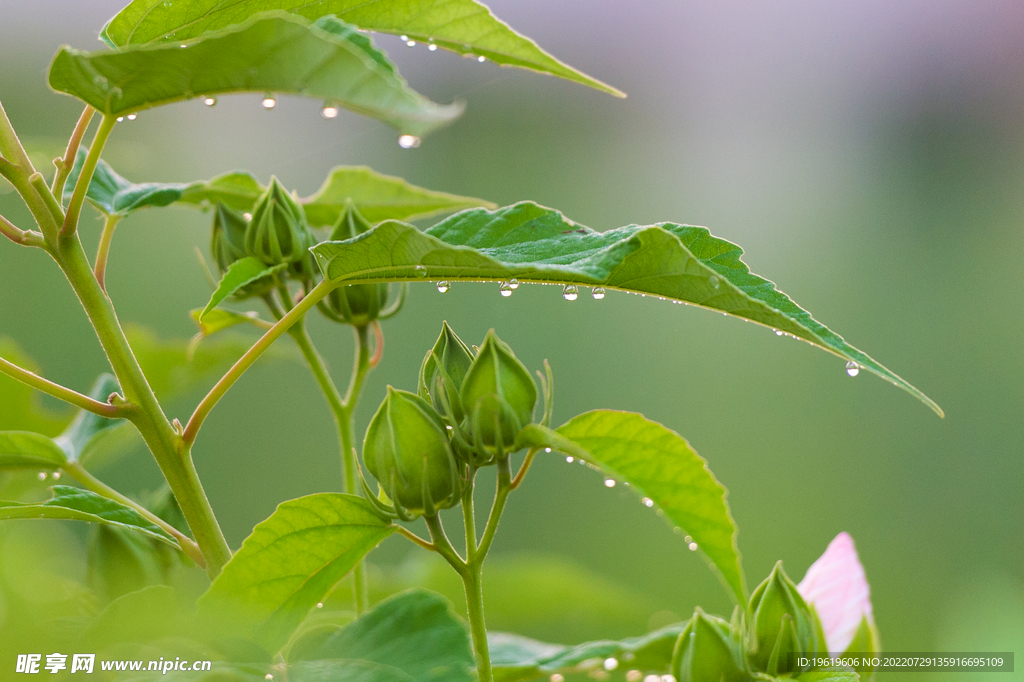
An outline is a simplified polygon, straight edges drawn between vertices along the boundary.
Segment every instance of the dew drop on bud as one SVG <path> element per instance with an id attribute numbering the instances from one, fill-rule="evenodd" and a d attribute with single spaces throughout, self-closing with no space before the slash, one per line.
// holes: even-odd
<path id="1" fill-rule="evenodd" d="M 332 119 L 336 118 L 339 114 L 339 108 L 332 104 L 325 104 L 321 110 L 321 116 L 325 119 Z"/>
<path id="2" fill-rule="evenodd" d="M 501 282 L 499 288 L 501 296 L 506 298 L 511 296 L 514 288 L 510 282 Z"/>
<path id="3" fill-rule="evenodd" d="M 271 94 L 266 94 L 261 103 L 262 107 L 268 110 L 272 109 L 276 106 L 277 102 L 275 97 Z"/>
<path id="4" fill-rule="evenodd" d="M 205 106 L 211 107 L 217 105 L 217 98 L 212 96 L 204 98 L 203 102 Z"/>
<path id="5" fill-rule="evenodd" d="M 606 293 L 604 287 L 597 287 L 592 290 L 592 295 L 595 300 L 601 300 L 605 297 Z"/>
<path id="6" fill-rule="evenodd" d="M 451 289 L 449 281 L 439 281 L 437 284 L 437 288 L 438 292 L 443 294 L 448 292 Z"/>
<path id="7" fill-rule="evenodd" d="M 605 479 L 604 483 L 605 487 L 609 488 L 613 488 L 616 484 L 616 480 L 608 478 L 610 479 Z"/>
<path id="8" fill-rule="evenodd" d="M 567 456 L 566 458 L 566 462 L 569 463 L 573 463 L 574 461 L 574 457 L 570 456 Z"/>
<path id="9" fill-rule="evenodd" d="M 513 290 L 517 289 L 520 285 L 520 282 L 515 278 L 513 278 L 508 281 L 509 286 Z"/>
<path id="10" fill-rule="evenodd" d="M 846 372 L 850 377 L 854 377 L 858 375 L 860 370 L 860 366 L 854 361 L 849 361 L 846 365 Z"/>
<path id="11" fill-rule="evenodd" d="M 578 286 L 574 285 L 565 285 L 563 289 L 563 298 L 568 301 L 575 301 L 578 297 Z"/>
<path id="12" fill-rule="evenodd" d="M 427 273 L 427 268 L 423 265 L 416 265 L 414 268 L 414 272 L 415 276 L 420 277 L 426 277 Z"/>
<path id="13" fill-rule="evenodd" d="M 40 481 L 43 481 L 47 479 L 47 472 L 44 471 L 40 471 L 37 476 Z"/>
<path id="14" fill-rule="evenodd" d="M 428 46 L 428 50 L 432 52 L 437 50 L 438 46 L 432 43 Z"/>
<path id="15" fill-rule="evenodd" d="M 647 507 L 649 508 L 653 507 L 654 503 L 652 499 L 645 496 L 642 500 L 642 504 Z"/>
<path id="16" fill-rule="evenodd" d="M 612 657 L 606 658 L 603 663 L 603 666 L 606 671 L 613 671 L 618 667 L 619 663 L 618 659 Z"/>
<path id="17" fill-rule="evenodd" d="M 688 549 L 691 551 L 696 551 L 698 548 L 698 544 L 695 542 L 690 542 L 688 545 Z"/>
<path id="18" fill-rule="evenodd" d="M 406 149 L 416 148 L 420 146 L 421 142 L 420 138 L 413 135 L 403 134 L 398 139 L 398 143 L 401 148 Z"/>

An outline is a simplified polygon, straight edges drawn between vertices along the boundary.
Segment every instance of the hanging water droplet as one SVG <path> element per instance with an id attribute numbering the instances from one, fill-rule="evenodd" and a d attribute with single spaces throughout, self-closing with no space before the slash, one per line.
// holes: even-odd
<path id="1" fill-rule="evenodd" d="M 317 606 L 318 609 L 322 609 L 323 607 L 323 603 L 318 601 Z"/>
<path id="2" fill-rule="evenodd" d="M 618 667 L 619 663 L 618 659 L 612 657 L 606 658 L 603 663 L 603 666 L 606 671 L 613 671 Z"/>
<path id="3" fill-rule="evenodd" d="M 574 458 L 575 457 L 569 456 L 566 457 L 566 462 L 568 463 L 572 463 L 575 461 Z"/>
<path id="4" fill-rule="evenodd" d="M 642 504 L 647 507 L 649 508 L 653 507 L 654 503 L 652 499 L 645 496 L 642 500 Z"/>
<path id="5" fill-rule="evenodd" d="M 553 673 L 550 677 L 550 682 L 564 682 L 564 676 L 558 673 Z"/>
<path id="6" fill-rule="evenodd" d="M 416 136 L 407 134 L 404 134 L 398 137 L 398 143 L 401 148 L 406 149 L 416 148 L 420 146 L 421 142 L 420 138 Z"/>
<path id="7" fill-rule="evenodd" d="M 670 674 L 666 674 L 661 676 L 661 682 L 677 682 L 675 676 Z"/>
<path id="8" fill-rule="evenodd" d="M 451 431 L 453 430 L 453 426 L 449 425 L 446 425 L 446 429 L 449 431 Z"/>
<path id="9" fill-rule="evenodd" d="M 574 285 L 565 285 L 563 289 L 563 298 L 568 301 L 575 301 L 578 297 L 578 286 Z"/>
<path id="10" fill-rule="evenodd" d="M 437 284 L 437 288 L 438 292 L 443 294 L 448 292 L 451 289 L 449 281 L 439 281 Z"/>
<path id="11" fill-rule="evenodd" d="M 48 475 L 46 471 L 40 471 L 37 476 L 40 481 L 42 481 L 46 480 Z"/>
<path id="12" fill-rule="evenodd" d="M 509 286 L 512 290 L 516 290 L 520 285 L 520 282 L 515 278 L 513 278 L 508 281 Z"/>
<path id="13" fill-rule="evenodd" d="M 511 296 L 513 291 L 512 285 L 508 282 L 501 282 L 499 288 L 501 296 L 506 298 Z"/>
<path id="14" fill-rule="evenodd" d="M 601 300 L 605 297 L 606 293 L 604 287 L 597 287 L 592 290 L 592 295 L 595 300 Z"/>
<path id="15" fill-rule="evenodd" d="M 643 682 L 661 682 L 660 676 L 654 674 L 650 674 L 643 678 Z"/>
<path id="16" fill-rule="evenodd" d="M 328 120 L 336 118 L 339 114 L 339 109 L 336 105 L 330 104 L 325 104 L 322 108 L 320 113 L 323 118 Z"/>
<path id="17" fill-rule="evenodd" d="M 427 273 L 427 268 L 423 265 L 416 265 L 414 268 L 414 273 L 416 277 L 426 277 Z"/>
<path id="18" fill-rule="evenodd" d="M 432 52 L 437 50 L 438 46 L 432 43 L 428 45 L 428 50 Z"/>
<path id="19" fill-rule="evenodd" d="M 180 43 L 179 48 L 184 49 L 188 46 L 185 44 L 181 44 Z"/>
<path id="20" fill-rule="evenodd" d="M 416 45 L 416 41 L 412 40 L 408 40 L 406 44 L 407 44 L 408 47 L 413 47 Z"/>
<path id="21" fill-rule="evenodd" d="M 851 377 L 855 377 L 859 374 L 860 366 L 854 361 L 850 361 L 846 363 L 846 373 Z"/>
<path id="22" fill-rule="evenodd" d="M 133 121 L 137 119 L 137 115 L 136 113 L 132 113 L 127 116 L 127 120 L 129 121 Z"/>
<path id="23" fill-rule="evenodd" d="M 401 34 L 400 39 L 403 42 L 407 42 L 409 39 L 410 38 L 406 35 L 402 35 Z"/>
<path id="24" fill-rule="evenodd" d="M 480 63 L 484 63 L 486 61 L 486 57 L 481 55 L 477 57 L 477 61 Z"/>
<path id="25" fill-rule="evenodd" d="M 261 103 L 262 107 L 268 110 L 272 109 L 276 106 L 277 102 L 275 96 L 271 94 L 266 94 L 263 99 Z"/>
<path id="26" fill-rule="evenodd" d="M 605 487 L 609 488 L 613 488 L 616 484 L 616 480 L 608 478 L 610 479 L 605 479 L 604 483 Z"/>
<path id="27" fill-rule="evenodd" d="M 204 98 L 203 102 L 205 106 L 211 107 L 217 105 L 217 98 L 213 96 Z"/>
<path id="28" fill-rule="evenodd" d="M 544 452 L 550 454 L 552 451 L 553 450 L 549 447 L 545 447 L 547 448 L 544 448 Z"/>
<path id="29" fill-rule="evenodd" d="M 122 116 L 123 117 L 119 117 L 115 120 L 118 122 L 122 122 L 124 121 L 124 117 Z"/>
<path id="30" fill-rule="evenodd" d="M 778 336 L 783 336 L 784 334 L 785 333 L 780 330 L 776 330 L 775 333 Z"/>
<path id="31" fill-rule="evenodd" d="M 61 476 L 61 472 L 59 471 L 54 471 L 51 475 L 54 480 L 59 480 Z"/>
<path id="32" fill-rule="evenodd" d="M 688 549 L 691 551 L 696 551 L 698 548 L 698 544 L 694 542 L 690 542 L 688 545 Z"/>
<path id="33" fill-rule="evenodd" d="M 716 290 L 720 287 L 719 277 L 713 275 L 709 277 L 708 281 L 711 287 Z"/>

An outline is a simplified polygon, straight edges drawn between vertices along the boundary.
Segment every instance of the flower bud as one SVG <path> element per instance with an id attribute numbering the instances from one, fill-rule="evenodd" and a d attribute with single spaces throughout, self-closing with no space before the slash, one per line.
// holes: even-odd
<path id="1" fill-rule="evenodd" d="M 773 676 L 794 672 L 792 654 L 800 652 L 818 652 L 824 645 L 820 637 L 821 627 L 816 616 L 800 594 L 796 586 L 785 573 L 781 561 L 776 564 L 768 578 L 758 586 L 751 598 L 749 611 L 753 616 L 755 648 L 750 660 L 759 669 Z"/>
<path id="2" fill-rule="evenodd" d="M 445 414 L 450 410 L 452 418 L 459 424 L 466 417 L 459 392 L 468 371 L 473 361 L 472 351 L 454 332 L 444 321 L 442 330 L 433 348 L 427 354 L 421 366 L 419 377 L 419 396 L 431 402 L 439 413 Z"/>
<path id="3" fill-rule="evenodd" d="M 260 260 L 267 265 L 277 265 L 281 263 L 294 263 L 303 259 L 314 241 L 305 219 L 304 211 L 296 198 L 289 194 L 273 176 L 270 185 L 254 207 L 252 219 L 245 233 L 245 249 L 247 254 Z"/>
<path id="4" fill-rule="evenodd" d="M 377 319 L 382 309 L 387 305 L 389 296 L 389 286 L 385 283 L 349 285 L 335 288 L 319 304 L 321 311 L 333 320 L 358 326 L 364 326 Z M 358 211 L 350 197 L 346 202 L 339 218 L 332 229 L 329 240 L 338 241 L 350 239 L 369 230 L 373 227 Z"/>
<path id="5" fill-rule="evenodd" d="M 460 391 L 463 407 L 472 419 L 471 427 L 480 429 L 473 437 L 479 437 L 486 447 L 496 447 L 499 440 L 504 448 L 510 447 L 521 428 L 532 422 L 533 410 L 537 400 L 537 389 L 528 370 L 515 356 L 510 348 L 497 337 L 494 331 L 490 330 L 467 372 Z"/>
<path id="6" fill-rule="evenodd" d="M 458 503 L 460 494 L 457 466 L 450 448 L 443 420 L 426 401 L 412 393 L 396 390 L 389 386 L 386 397 L 371 421 L 364 439 L 363 458 L 368 469 L 377 479 L 385 494 L 408 515 L 434 514 L 438 510 L 452 507 Z"/>
<path id="7" fill-rule="evenodd" d="M 678 682 L 742 682 L 751 678 L 742 659 L 742 650 L 739 639 L 727 621 L 705 614 L 699 607 L 686 626 L 677 642 L 672 662 L 672 672 Z"/>
<path id="8" fill-rule="evenodd" d="M 218 202 L 215 210 L 211 242 L 211 252 L 214 260 L 219 270 L 222 274 L 236 261 L 246 256 L 245 249 L 245 234 L 248 223 L 242 214 Z"/>

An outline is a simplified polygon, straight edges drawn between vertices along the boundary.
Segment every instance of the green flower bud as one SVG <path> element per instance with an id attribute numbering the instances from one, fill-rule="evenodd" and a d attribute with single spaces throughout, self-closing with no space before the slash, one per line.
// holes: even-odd
<path id="1" fill-rule="evenodd" d="M 314 241 L 306 221 L 303 209 L 295 197 L 289 194 L 274 176 L 270 185 L 254 207 L 252 219 L 245 233 L 245 250 L 247 254 L 260 260 L 268 265 L 299 262 L 308 254 L 308 248 L 313 245 Z"/>
<path id="2" fill-rule="evenodd" d="M 490 330 L 467 372 L 460 391 L 463 407 L 472 420 L 471 426 L 479 428 L 479 433 L 474 433 L 474 437 L 479 437 L 487 448 L 496 447 L 499 437 L 504 448 L 510 447 L 521 428 L 532 421 L 534 407 L 537 401 L 537 389 L 527 368 L 516 358 L 511 349 L 496 336 L 494 330 Z"/>
<path id="3" fill-rule="evenodd" d="M 753 617 L 755 648 L 750 660 L 757 668 L 773 676 L 795 672 L 791 654 L 799 652 L 816 652 L 824 642 L 819 642 L 821 628 L 817 618 L 798 591 L 796 586 L 785 573 L 779 560 L 769 577 L 753 592 L 749 610 Z"/>
<path id="4" fill-rule="evenodd" d="M 371 421 L 364 438 L 363 459 L 368 469 L 377 479 L 385 494 L 408 515 L 434 514 L 438 510 L 453 507 L 459 502 L 460 492 L 458 469 L 450 448 L 443 420 L 426 401 L 414 394 L 389 387 L 386 397 Z"/>
<path id="5" fill-rule="evenodd" d="M 246 256 L 245 247 L 245 234 L 248 223 L 242 214 L 218 202 L 215 210 L 211 242 L 211 252 L 214 260 L 219 270 L 222 274 L 236 261 Z"/>
<path id="6" fill-rule="evenodd" d="M 742 682 L 751 678 L 742 659 L 742 649 L 738 637 L 728 622 L 722 619 L 707 615 L 699 607 L 679 637 L 673 656 L 672 672 L 678 682 Z"/>
<path id="7" fill-rule="evenodd" d="M 456 423 L 462 423 L 465 415 L 459 391 L 473 360 L 472 351 L 454 332 L 444 321 L 442 330 L 433 348 L 427 354 L 421 366 L 419 377 L 419 396 L 431 402 L 439 413 L 446 414 L 449 410 Z"/>
<path id="8" fill-rule="evenodd" d="M 382 309 L 387 305 L 389 297 L 389 287 L 385 282 L 376 284 L 361 284 L 338 287 L 331 291 L 319 304 L 320 310 L 329 318 L 339 322 L 360 326 L 364 326 L 377 319 Z M 332 229 L 329 240 L 338 241 L 350 239 L 369 230 L 373 227 L 358 211 L 353 200 L 348 198 L 339 218 Z"/>

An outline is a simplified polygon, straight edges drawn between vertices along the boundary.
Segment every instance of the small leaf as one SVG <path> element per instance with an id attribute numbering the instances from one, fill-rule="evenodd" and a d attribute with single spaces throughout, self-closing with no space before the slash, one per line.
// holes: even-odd
<path id="1" fill-rule="evenodd" d="M 256 202 L 266 189 L 250 172 L 235 171 L 221 175 L 209 181 L 202 181 L 190 184 L 184 189 L 180 201 L 184 203 L 214 207 L 219 203 L 240 211 L 251 211 Z"/>
<path id="2" fill-rule="evenodd" d="M 365 30 L 402 35 L 424 43 L 432 43 L 459 54 L 478 55 L 501 65 L 520 67 L 564 78 L 618 96 L 624 96 L 621 92 L 559 61 L 544 51 L 531 40 L 518 34 L 491 13 L 485 5 L 473 0 L 328 0 L 311 4 L 302 0 L 243 0 L 227 4 L 214 0 L 195 0 L 191 2 L 166 4 L 161 0 L 134 0 L 107 24 L 101 38 L 111 46 L 122 47 L 166 40 L 181 41 L 238 23 L 258 13 L 270 10 L 284 10 L 312 19 L 332 14 Z"/>
<path id="3" fill-rule="evenodd" d="M 51 439 L 40 434 L 29 432 L 9 431 L 0 433 L 0 469 L 15 468 L 32 468 L 55 469 L 61 468 L 66 462 L 67 457 L 64 451 Z"/>
<path id="4" fill-rule="evenodd" d="M 449 602 L 439 595 L 421 590 L 414 590 L 389 598 L 352 623 L 326 638 L 320 646 L 306 657 L 310 662 L 294 662 L 289 668 L 289 679 L 305 682 L 336 680 L 408 680 L 416 682 L 470 682 L 476 677 L 473 671 L 474 661 L 465 624 L 452 611 Z M 366 673 L 380 665 L 385 665 L 392 669 L 393 677 L 376 677 Z M 329 668 L 335 676 L 323 676 Z M 354 664 L 351 672 L 345 667 Z M 335 662 L 340 668 L 330 668 Z M 330 661 L 316 659 L 335 659 Z"/>
<path id="5" fill-rule="evenodd" d="M 463 105 L 437 105 L 412 90 L 393 68 L 379 68 L 384 54 L 368 54 L 366 43 L 343 37 L 344 26 L 335 20 L 314 26 L 292 15 L 255 19 L 243 25 L 204 35 L 184 45 L 166 43 L 122 52 L 84 52 L 63 46 L 50 66 L 49 83 L 53 89 L 79 98 L 107 116 L 119 116 L 174 102 L 233 92 L 282 93 L 297 94 L 329 101 L 389 124 L 404 133 L 420 136 L 459 117 Z"/>
<path id="6" fill-rule="evenodd" d="M 269 267 L 256 258 L 246 257 L 232 263 L 221 279 L 209 302 L 200 314 L 197 321 L 201 324 L 204 320 L 205 316 L 225 300 L 247 285 L 276 273 L 288 267 L 289 263 L 283 263 Z"/>
<path id="7" fill-rule="evenodd" d="M 206 337 L 228 328 L 241 324 L 251 324 L 261 327 L 264 323 L 260 320 L 258 312 L 252 311 L 243 313 L 220 308 L 211 309 L 194 309 L 189 313 L 199 328 L 201 336 Z"/>
<path id="8" fill-rule="evenodd" d="M 605 471 L 608 475 L 628 482 L 633 490 L 659 508 L 667 518 L 689 536 L 719 575 L 737 603 L 746 604 L 747 596 L 736 540 L 737 530 L 726 501 L 726 491 L 709 470 L 706 463 L 679 434 L 638 414 L 608 410 L 595 410 L 578 416 L 558 428 L 554 438 L 550 431 L 536 425 L 525 427 L 522 436 L 536 444 L 555 448 L 583 458 Z M 570 441 L 560 443 L 559 436 Z"/>
<path id="9" fill-rule="evenodd" d="M 58 485 L 52 487 L 54 494 L 53 498 L 43 503 L 29 504 L 6 501 L 0 501 L 0 520 L 19 519 L 40 519 L 77 520 L 108 525 L 134 531 L 166 543 L 176 549 L 180 549 L 176 541 L 162 529 L 142 517 L 139 513 L 127 506 L 85 490 L 68 486 Z"/>
<path id="10" fill-rule="evenodd" d="M 722 312 L 795 336 L 864 368 L 906 390 L 942 416 L 942 410 L 924 394 L 811 317 L 769 281 L 751 273 L 740 257 L 743 251 L 733 243 L 711 236 L 706 228 L 667 223 L 645 226 L 632 225 L 599 233 L 568 220 L 559 212 L 528 201 L 493 211 L 474 209 L 455 214 L 422 233 L 407 224 L 389 221 L 353 239 L 342 242 L 323 242 L 312 249 L 326 278 L 338 284 L 423 280 L 466 281 L 494 280 L 593 286 L 654 295 Z"/>
<path id="11" fill-rule="evenodd" d="M 657 630 L 642 636 L 618 641 L 599 641 L 570 646 L 548 644 L 516 635 L 492 632 L 488 635 L 495 682 L 521 682 L 555 674 L 568 674 L 580 671 L 582 665 L 591 664 L 586 669 L 599 670 L 605 660 L 612 658 L 623 661 L 620 666 L 645 671 L 668 672 L 676 642 L 685 627 L 685 622 Z"/>
<path id="12" fill-rule="evenodd" d="M 69 461 L 78 461 L 87 449 L 93 446 L 111 430 L 121 428 L 132 429 L 126 420 L 106 418 L 85 410 L 79 410 L 75 418 L 62 434 L 53 440 L 66 452 Z M 119 385 L 113 375 L 103 374 L 96 381 L 89 395 L 94 399 L 104 403 L 112 393 L 120 391 Z"/>
<path id="13" fill-rule="evenodd" d="M 200 617 L 218 627 L 229 627 L 240 636 L 249 633 L 270 652 L 280 650 L 308 613 L 368 552 L 394 531 L 394 527 L 382 521 L 364 498 L 343 494 L 321 493 L 283 502 L 269 518 L 259 524 L 199 601 Z"/>
<path id="14" fill-rule="evenodd" d="M 100 211 L 106 215 L 117 215 L 123 217 L 142 208 L 167 206 L 179 200 L 186 185 L 182 184 L 152 183 L 134 184 L 116 173 L 111 166 L 101 159 L 98 163 L 85 197 Z M 69 203 L 88 151 L 84 147 L 79 149 L 73 168 L 65 185 L 63 198 L 65 206 Z"/>
<path id="15" fill-rule="evenodd" d="M 157 549 L 157 544 L 142 536 L 124 529 L 100 525 L 93 528 L 88 547 L 88 562 L 86 579 L 92 591 L 107 602 L 150 586 L 162 584 L 164 578 L 161 562 L 162 558 Z"/>

